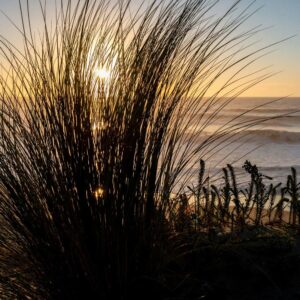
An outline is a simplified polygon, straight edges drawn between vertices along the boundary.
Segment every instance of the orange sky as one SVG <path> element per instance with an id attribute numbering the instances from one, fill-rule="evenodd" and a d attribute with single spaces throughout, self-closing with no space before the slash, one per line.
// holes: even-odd
<path id="1" fill-rule="evenodd" d="M 252 68 L 253 71 L 266 66 L 271 66 L 270 71 L 280 73 L 245 92 L 242 96 L 253 97 L 277 97 L 289 95 L 295 97 L 300 97 L 300 4 L 300 0 L 257 0 L 255 6 L 263 5 L 262 9 L 255 14 L 245 25 L 250 27 L 262 24 L 267 27 L 274 26 L 257 35 L 257 39 L 262 45 L 275 42 L 285 38 L 289 36 L 296 35 L 295 37 L 271 49 L 276 51 L 268 55 L 257 62 Z M 0 33 L 16 44 L 21 43 L 16 31 L 3 15 L 0 15 Z M 18 0 L 11 0 L 9 1 L 0 1 L 0 9 L 8 15 L 14 21 L 18 23 L 20 19 L 18 8 Z M 40 27 L 38 15 L 38 6 L 33 5 L 39 1 L 31 1 L 32 5 L 31 7 L 33 23 L 36 28 Z M 222 0 L 220 6 L 220 12 L 229 2 L 234 0 Z M 53 8 L 51 2 L 47 2 L 49 12 Z M 244 0 L 244 5 L 251 1 L 249 0 Z M 4 62 L 0 55 L 0 62 Z"/>

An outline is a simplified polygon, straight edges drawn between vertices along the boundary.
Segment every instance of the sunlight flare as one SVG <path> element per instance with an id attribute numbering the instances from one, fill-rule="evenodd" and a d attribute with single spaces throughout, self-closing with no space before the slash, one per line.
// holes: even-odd
<path id="1" fill-rule="evenodd" d="M 98 187 L 94 192 L 94 195 L 97 200 L 103 197 L 104 195 L 104 189 L 102 187 Z"/>
<path id="2" fill-rule="evenodd" d="M 97 68 L 95 71 L 96 77 L 100 79 L 108 79 L 110 77 L 110 73 L 107 69 L 103 68 Z"/>

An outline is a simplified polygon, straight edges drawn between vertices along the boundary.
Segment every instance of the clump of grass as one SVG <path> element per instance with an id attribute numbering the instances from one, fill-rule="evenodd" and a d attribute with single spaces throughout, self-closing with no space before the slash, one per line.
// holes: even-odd
<path id="1" fill-rule="evenodd" d="M 250 177 L 248 182 L 239 183 L 234 171 L 234 167 L 230 165 L 223 169 L 224 176 L 223 177 L 224 182 L 217 187 L 213 183 L 210 187 L 202 187 L 202 195 L 199 199 L 195 197 L 199 192 L 196 193 L 194 189 L 189 188 L 192 193 L 189 197 L 190 205 L 197 207 L 198 214 L 190 215 L 190 223 L 197 219 L 197 223 L 196 232 L 205 231 L 213 227 L 224 232 L 233 231 L 231 232 L 241 231 L 250 226 L 257 228 L 264 226 L 278 227 L 282 229 L 288 226 L 298 229 L 300 224 L 298 211 L 299 199 L 299 184 L 295 168 L 291 167 L 291 175 L 287 175 L 287 181 L 285 185 L 281 183 L 273 183 L 272 178 L 261 173 L 257 166 L 246 160 L 243 167 Z M 264 182 L 268 179 L 268 183 Z"/>
<path id="2" fill-rule="evenodd" d="M 296 224 L 299 225 L 300 223 L 300 217 L 299 219 L 300 213 L 300 196 L 299 192 L 300 188 L 300 183 L 298 183 L 297 177 L 297 173 L 295 168 L 292 168 L 292 174 L 288 176 L 287 180 L 286 193 L 289 195 L 290 199 L 290 206 L 289 223 L 290 223 L 295 226 Z"/>
<path id="3" fill-rule="evenodd" d="M 41 13 L 44 23 L 44 28 L 38 40 L 31 25 L 29 2 L 25 8 L 20 4 L 21 27 L 17 28 L 23 41 L 23 49 L 17 48 L 2 36 L 0 50 L 5 60 L 0 79 L 0 212 L 1 216 L 0 291 L 1 298 L 78 299 L 126 299 L 134 292 L 138 278 L 155 276 L 171 252 L 169 242 L 174 233 L 171 225 L 176 205 L 171 196 L 179 182 L 185 184 L 190 176 L 184 172 L 186 166 L 192 165 L 219 140 L 223 143 L 231 143 L 225 136 L 242 131 L 238 119 L 217 131 L 199 145 L 196 138 L 205 128 L 213 122 L 222 108 L 245 90 L 269 76 L 265 73 L 243 73 L 268 47 L 250 51 L 251 38 L 260 28 L 236 31 L 253 13 L 250 6 L 235 15 L 239 0 L 216 18 L 210 16 L 218 1 L 181 0 L 144 2 L 132 13 L 131 1 L 61 1 L 54 17 L 54 25 L 49 25 L 46 8 L 41 4 Z M 202 188 L 203 174 L 201 173 L 198 187 L 196 214 L 203 213 L 197 226 L 205 219 L 211 225 L 216 213 L 216 198 L 224 198 L 224 205 L 220 201 L 222 224 L 230 217 L 234 220 L 234 213 L 229 211 L 229 189 L 234 188 L 236 211 L 239 215 L 237 192 L 228 179 L 223 193 Z M 206 100 L 205 95 L 217 81 L 231 71 L 229 78 Z M 95 75 L 98 68 L 106 68 L 107 78 Z M 205 210 L 200 205 L 201 194 L 206 196 Z M 194 125 L 187 140 L 185 135 L 192 120 Z M 227 96 L 225 103 L 218 103 L 218 96 Z M 182 213 L 186 211 L 186 200 L 182 199 Z M 183 116 L 192 112 L 194 116 L 188 120 Z M 255 126 L 257 120 L 242 127 Z M 210 118 L 205 116 L 208 110 L 213 112 Z M 230 177 L 235 178 L 230 168 Z"/>

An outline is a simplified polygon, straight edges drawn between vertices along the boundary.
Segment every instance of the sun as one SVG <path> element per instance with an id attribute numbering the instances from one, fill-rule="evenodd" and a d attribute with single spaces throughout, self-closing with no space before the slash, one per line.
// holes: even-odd
<path id="1" fill-rule="evenodd" d="M 100 78 L 101 79 L 108 79 L 110 77 L 110 73 L 107 69 L 103 68 L 97 68 L 95 71 L 96 77 Z"/>

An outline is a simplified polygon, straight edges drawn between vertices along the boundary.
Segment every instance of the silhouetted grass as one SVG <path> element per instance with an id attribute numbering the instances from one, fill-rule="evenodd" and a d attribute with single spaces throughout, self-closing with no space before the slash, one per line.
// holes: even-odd
<path id="1" fill-rule="evenodd" d="M 259 172 L 257 166 L 246 161 L 243 167 L 246 173 L 250 175 L 249 181 L 240 184 L 235 174 L 234 168 L 230 165 L 223 169 L 223 183 L 218 186 L 208 184 L 202 188 L 202 197 L 198 198 L 199 192 L 189 186 L 189 192 L 184 195 L 191 207 L 195 207 L 195 212 L 192 208 L 188 212 L 191 226 L 194 219 L 198 219 L 196 229 L 197 231 L 215 229 L 220 232 L 237 231 L 241 231 L 248 227 L 253 227 L 267 226 L 284 228 L 285 226 L 291 226 L 298 230 L 300 225 L 299 212 L 300 195 L 299 197 L 300 184 L 297 179 L 297 174 L 295 168 L 291 167 L 291 175 L 288 175 L 286 184 L 279 183 L 275 184 L 272 182 L 272 178 Z M 201 165 L 204 170 L 205 166 L 202 161 Z M 268 179 L 268 183 L 264 182 Z"/>
<path id="2" fill-rule="evenodd" d="M 146 286 L 153 296 L 155 283 L 161 288 L 156 296 L 161 297 L 162 282 L 157 279 L 160 272 L 184 247 L 177 235 L 188 227 L 188 231 L 217 226 L 236 228 L 246 224 L 253 204 L 256 210 L 255 225 L 260 223 L 266 201 L 270 196 L 262 182 L 259 174 L 251 173 L 251 192 L 247 197 L 248 205 L 243 204 L 232 167 L 224 170 L 225 186 L 221 189 L 211 187 L 204 177 L 204 163 L 201 162 L 198 187 L 195 191 L 196 203 L 191 224 L 189 212 L 189 197 L 176 188 L 180 184 L 185 189 L 190 177 L 185 168 L 194 165 L 210 150 L 221 151 L 220 145 L 229 145 L 236 134 L 263 121 L 254 120 L 243 123 L 238 117 L 217 130 L 199 145 L 197 138 L 214 121 L 225 106 L 247 89 L 272 75 L 264 70 L 248 74 L 243 72 L 269 49 L 270 45 L 251 51 L 251 39 L 261 27 L 237 31 L 254 12 L 251 5 L 237 11 L 239 0 L 218 17 L 211 15 L 218 1 L 181 0 L 144 2 L 132 13 L 131 1 L 60 1 L 58 5 L 53 24 L 49 25 L 47 11 L 42 4 L 41 9 L 44 25 L 41 35 L 36 35 L 31 23 L 29 4 L 23 8 L 20 0 L 21 27 L 17 28 L 23 41 L 23 49 L 17 48 L 2 36 L 0 50 L 6 62 L 1 66 L 0 187 L 1 241 L 0 264 L 0 295 L 2 299 L 127 299 L 139 292 L 141 287 Z M 286 191 L 292 198 L 292 221 L 299 215 L 296 176 L 289 177 Z M 206 99 L 207 92 L 227 74 L 226 82 Z M 108 78 L 96 77 L 96 68 L 105 68 L 110 72 Z M 276 217 L 281 215 L 283 208 L 276 204 Z M 226 97 L 225 103 L 217 100 L 222 96 Z M 187 113 L 192 113 L 191 118 L 186 118 Z"/>

